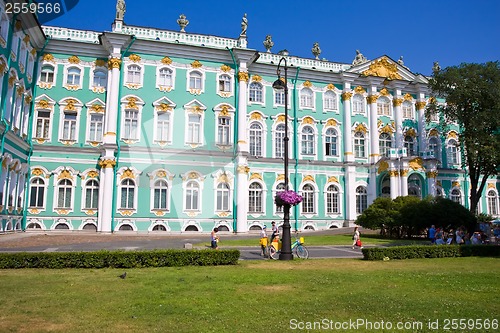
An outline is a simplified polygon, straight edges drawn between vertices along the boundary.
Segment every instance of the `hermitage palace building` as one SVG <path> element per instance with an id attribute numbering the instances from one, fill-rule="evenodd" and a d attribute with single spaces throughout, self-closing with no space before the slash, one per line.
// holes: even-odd
<path id="1" fill-rule="evenodd" d="M 185 30 L 189 20 L 181 14 L 173 31 L 124 24 L 124 0 L 118 0 L 115 18 L 109 31 L 99 32 L 40 25 L 34 15 L 16 15 L 0 0 L 0 118 L 1 160 L 0 189 L 0 232 L 39 230 L 114 232 L 210 232 L 215 226 L 223 231 L 243 233 L 283 220 L 283 210 L 274 204 L 274 194 L 284 188 L 285 176 L 289 178 L 289 187 L 303 196 L 303 202 L 291 209 L 290 222 L 293 230 L 341 228 L 354 225 L 357 216 L 379 196 L 444 196 L 468 207 L 469 182 L 457 146 L 459 126 L 451 124 L 444 133 L 439 128 L 437 118 L 426 120 L 424 110 L 430 98 L 427 77 L 412 72 L 402 61 L 383 55 L 375 59 L 366 59 L 359 50 L 350 64 L 319 59 L 319 45 L 314 45 L 311 58 L 296 57 L 286 51 L 274 52 L 271 35 L 263 39 L 263 51 L 248 48 L 246 14 L 235 30 L 236 38 L 216 37 L 207 32 L 193 33 Z M 500 181 L 491 177 L 479 205 L 479 211 L 498 217 Z M 288 94 L 273 88 L 281 58 L 286 58 L 288 73 Z M 288 132 L 289 175 L 284 174 L 285 126 Z M 285 119 L 285 103 L 289 114 Z"/>

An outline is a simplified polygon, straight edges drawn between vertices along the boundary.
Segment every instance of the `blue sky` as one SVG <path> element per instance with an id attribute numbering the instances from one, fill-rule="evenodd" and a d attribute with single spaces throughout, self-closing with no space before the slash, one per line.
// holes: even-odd
<path id="1" fill-rule="evenodd" d="M 442 67 L 458 65 L 463 62 L 479 63 L 500 60 L 500 0 L 398 0 L 375 1 L 365 0 L 344 1 L 336 0 L 298 1 L 294 0 L 279 1 L 249 0 L 214 1 L 208 0 L 180 0 L 176 1 L 158 0 L 126 0 L 125 24 L 170 30 L 180 30 L 176 22 L 180 14 L 185 14 L 190 23 L 186 28 L 187 32 L 235 38 L 239 36 L 241 19 L 246 12 L 249 23 L 247 32 L 249 48 L 265 51 L 262 42 L 269 33 L 274 41 L 273 53 L 286 48 L 292 55 L 309 58 L 313 58 L 311 51 L 314 42 L 319 42 L 322 52 L 320 57 L 334 62 L 351 63 L 358 48 L 369 60 L 386 55 L 397 61 L 401 55 L 405 63 L 413 72 L 429 75 L 434 61 L 438 61 Z M 81 0 L 74 8 L 59 18 L 46 23 L 47 25 L 97 31 L 109 31 L 115 16 L 115 0 Z"/>

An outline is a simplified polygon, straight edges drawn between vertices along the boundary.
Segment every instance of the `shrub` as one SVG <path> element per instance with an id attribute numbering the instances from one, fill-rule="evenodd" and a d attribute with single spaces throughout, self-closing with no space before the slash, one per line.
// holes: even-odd
<path id="1" fill-rule="evenodd" d="M 365 260 L 384 260 L 385 258 L 394 259 L 434 258 L 453 257 L 480 256 L 495 257 L 500 256 L 500 246 L 476 245 L 467 245 L 463 246 L 453 245 L 442 245 L 438 246 L 422 245 L 416 246 L 399 246 L 379 248 L 363 248 L 362 252 Z"/>
<path id="2" fill-rule="evenodd" d="M 155 250 L 151 251 L 109 251 L 87 252 L 72 252 L 30 253 L 25 252 L 19 253 L 0 253 L 0 269 L 13 268 L 49 268 L 53 269 L 68 268 L 131 268 L 154 267 L 200 266 L 223 265 L 233 265 L 237 264 L 240 254 L 239 250 L 221 250 L 217 251 L 209 250 Z"/>

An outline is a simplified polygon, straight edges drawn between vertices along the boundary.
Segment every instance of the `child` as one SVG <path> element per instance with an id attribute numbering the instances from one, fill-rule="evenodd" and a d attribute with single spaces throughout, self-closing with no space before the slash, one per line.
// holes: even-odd
<path id="1" fill-rule="evenodd" d="M 211 233 L 211 248 L 214 249 L 218 250 L 218 244 L 219 238 L 217 234 L 218 230 L 218 228 L 214 228 L 212 232 Z"/>

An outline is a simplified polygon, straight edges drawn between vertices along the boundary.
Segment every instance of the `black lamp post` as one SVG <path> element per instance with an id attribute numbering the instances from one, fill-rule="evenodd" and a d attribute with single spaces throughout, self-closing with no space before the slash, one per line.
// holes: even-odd
<path id="1" fill-rule="evenodd" d="M 288 190 L 288 164 L 289 160 L 288 153 L 288 140 L 289 142 L 288 133 L 288 127 L 287 123 L 288 119 L 288 104 L 287 106 L 288 99 L 287 76 L 287 62 L 285 57 L 282 57 L 278 63 L 277 72 L 278 79 L 273 84 L 273 88 L 277 90 L 284 90 L 285 127 L 284 138 L 283 137 L 284 145 L 284 168 L 285 190 Z M 284 221 L 282 229 L 283 234 L 282 239 L 282 246 L 279 258 L 281 260 L 292 260 L 293 257 L 291 249 L 290 216 L 290 204 L 284 204 Z M 284 81 L 280 75 L 280 67 L 282 62 L 284 62 Z"/>

